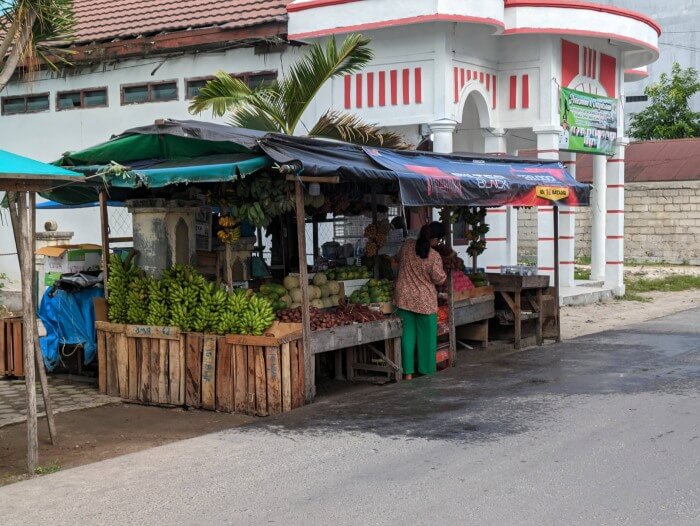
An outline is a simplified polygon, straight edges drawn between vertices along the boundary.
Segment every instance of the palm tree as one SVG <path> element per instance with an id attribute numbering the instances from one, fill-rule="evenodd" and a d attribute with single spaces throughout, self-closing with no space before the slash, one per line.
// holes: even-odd
<path id="1" fill-rule="evenodd" d="M 263 83 L 252 89 L 242 81 L 222 71 L 218 71 L 213 79 L 202 88 L 189 107 L 190 113 L 199 113 L 210 108 L 214 115 L 220 117 L 229 113 L 231 124 L 235 126 L 292 135 L 300 124 L 308 130 L 307 135 L 336 139 L 366 145 L 400 148 L 406 147 L 401 136 L 392 132 L 382 132 L 375 125 L 365 123 L 355 115 L 328 110 L 309 131 L 302 121 L 302 116 L 318 92 L 328 80 L 357 72 L 369 63 L 373 57 L 373 52 L 368 46 L 370 40 L 359 35 L 349 35 L 338 48 L 334 37 L 330 38 L 324 47 L 317 43 L 312 45 L 303 57 L 293 65 L 283 79 Z"/>
<path id="2" fill-rule="evenodd" d="M 43 64 L 54 71 L 60 63 L 69 63 L 67 59 L 70 51 L 62 47 L 71 36 L 74 23 L 72 0 L 8 0 L 0 3 L 0 92 L 5 87 L 20 64 L 30 71 L 37 69 Z"/>

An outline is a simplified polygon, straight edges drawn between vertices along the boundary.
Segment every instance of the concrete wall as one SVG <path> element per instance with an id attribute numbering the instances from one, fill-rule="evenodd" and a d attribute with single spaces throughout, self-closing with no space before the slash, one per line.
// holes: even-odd
<path id="1" fill-rule="evenodd" d="M 700 264 L 700 181 L 675 182 L 627 183 L 625 189 L 625 260 Z M 536 238 L 536 213 L 534 209 L 521 209 L 518 216 L 518 252 L 519 260 L 535 258 L 537 253 Z M 576 217 L 576 234 L 575 253 L 577 257 L 590 255 L 591 240 L 590 231 L 590 208 L 580 208 Z"/>

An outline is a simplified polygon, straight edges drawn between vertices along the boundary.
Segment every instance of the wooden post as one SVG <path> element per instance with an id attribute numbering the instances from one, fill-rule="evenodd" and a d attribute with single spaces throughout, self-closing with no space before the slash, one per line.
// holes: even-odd
<path id="1" fill-rule="evenodd" d="M 101 228 L 101 242 L 102 250 L 101 259 L 103 275 L 104 296 L 108 299 L 108 289 L 107 285 L 108 281 L 109 245 L 109 223 L 107 205 L 107 196 L 106 192 L 103 188 L 99 193 L 99 204 Z"/>
<path id="2" fill-rule="evenodd" d="M 225 252 L 224 257 L 225 275 L 226 287 L 229 292 L 233 290 L 233 277 L 232 262 L 233 258 L 232 247 L 231 243 L 225 243 Z"/>
<path id="3" fill-rule="evenodd" d="M 21 237 L 18 249 L 20 259 L 22 290 L 23 324 L 24 371 L 25 377 L 27 414 L 27 469 L 29 474 L 33 475 L 37 466 L 38 458 L 37 418 L 35 378 L 35 356 L 33 352 L 34 346 L 34 333 L 33 329 L 35 318 L 32 286 L 33 280 L 33 275 L 30 239 L 30 221 L 27 206 L 27 192 L 19 192 L 18 215 Z"/>
<path id="4" fill-rule="evenodd" d="M 454 302 L 453 279 L 453 272 L 451 268 L 447 273 L 448 303 L 449 329 L 449 346 L 450 366 L 456 366 L 456 350 L 457 350 Z M 444 221 L 444 225 L 447 233 L 446 238 L 447 244 L 450 249 L 453 247 L 451 215 L 449 213 Z"/>
<path id="5" fill-rule="evenodd" d="M 39 343 L 38 331 L 35 310 L 34 308 L 32 319 L 32 327 L 34 343 L 33 347 L 38 375 L 39 376 L 48 427 L 51 441 L 53 445 L 57 445 L 57 434 L 55 425 L 52 405 L 42 352 Z M 28 215 L 30 222 L 28 229 L 30 237 L 28 242 L 31 249 L 31 258 L 32 278 L 34 274 L 36 266 L 35 243 L 36 221 L 36 194 L 32 192 L 29 195 L 30 214 Z M 32 279 L 32 299 L 38 297 L 34 290 L 34 279 Z"/>
<path id="6" fill-rule="evenodd" d="M 308 288 L 308 278 L 306 252 L 306 242 L 305 223 L 304 200 L 303 189 L 301 181 L 297 179 L 295 182 L 295 197 L 297 234 L 300 288 L 302 293 L 302 343 L 304 351 L 305 389 L 305 397 L 306 403 L 312 402 L 315 395 L 315 357 L 310 351 L 310 335 L 311 333 Z"/>
<path id="7" fill-rule="evenodd" d="M 556 340 L 557 342 L 561 341 L 560 310 L 560 266 L 559 243 L 559 212 L 558 205 L 554 203 L 552 216 L 553 218 L 554 250 L 554 278 L 555 282 L 554 286 L 555 290 L 556 312 L 556 327 L 557 333 Z"/>
<path id="8" fill-rule="evenodd" d="M 377 224 L 378 215 L 377 208 L 377 186 L 373 184 L 371 187 L 371 194 L 372 216 L 372 220 L 375 225 Z M 379 279 L 379 254 L 377 249 L 377 253 L 374 258 L 374 265 L 373 274 L 375 279 Z"/>

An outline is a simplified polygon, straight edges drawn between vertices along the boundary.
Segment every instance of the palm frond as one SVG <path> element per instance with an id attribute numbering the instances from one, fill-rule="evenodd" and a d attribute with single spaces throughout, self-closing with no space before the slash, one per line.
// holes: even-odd
<path id="1" fill-rule="evenodd" d="M 218 117 L 222 116 L 252 96 L 252 91 L 243 81 L 230 75 L 222 70 L 215 73 L 215 78 L 207 82 L 193 99 L 189 106 L 190 113 L 201 113 L 207 109 L 211 109 L 213 115 Z"/>
<path id="2" fill-rule="evenodd" d="M 284 80 L 280 84 L 280 92 L 285 105 L 289 128 L 293 131 L 299 122 L 302 115 L 324 84 L 329 80 L 336 77 L 357 72 L 370 62 L 373 57 L 373 53 L 369 46 L 370 40 L 358 34 L 354 34 L 345 38 L 339 48 L 334 37 L 331 37 L 324 47 L 317 43 L 312 45 L 303 58 L 292 65 Z"/>
<path id="3" fill-rule="evenodd" d="M 328 111 L 324 114 L 309 133 L 310 136 L 329 138 L 362 145 L 399 149 L 406 149 L 410 148 L 401 135 L 394 132 L 384 132 L 374 124 L 363 122 L 358 116 L 339 112 Z"/>

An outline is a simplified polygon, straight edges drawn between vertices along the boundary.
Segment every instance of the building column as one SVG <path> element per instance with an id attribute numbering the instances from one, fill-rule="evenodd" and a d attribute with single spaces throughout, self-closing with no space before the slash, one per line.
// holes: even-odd
<path id="1" fill-rule="evenodd" d="M 606 232 L 605 251 L 606 264 L 605 269 L 605 285 L 613 290 L 613 294 L 620 296 L 625 294 L 625 288 L 623 279 L 624 275 L 624 179 L 625 165 L 624 161 L 625 149 L 629 142 L 628 138 L 619 138 L 615 143 L 615 151 L 611 159 L 607 161 L 606 212 L 605 234 Z"/>
<path id="2" fill-rule="evenodd" d="M 553 217 L 553 206 L 542 206 L 537 208 L 538 239 L 537 260 L 538 273 L 542 275 L 550 275 L 550 284 L 553 284 L 554 268 L 554 240 Z M 559 135 L 561 128 L 558 126 L 541 126 L 533 128 L 533 132 L 537 135 L 537 154 L 540 159 L 559 160 Z"/>
<path id="3" fill-rule="evenodd" d="M 433 145 L 433 152 L 440 153 L 451 154 L 453 151 L 453 138 L 457 123 L 456 121 L 449 119 L 439 119 L 428 124 L 430 130 L 432 135 Z M 438 208 L 432 207 L 432 221 L 439 221 L 439 212 Z"/>
<path id="4" fill-rule="evenodd" d="M 485 251 L 479 258 L 480 266 L 485 267 L 487 272 L 500 272 L 501 265 L 510 265 L 510 246 L 514 239 L 509 236 L 509 216 L 508 212 L 512 207 L 503 206 L 495 208 L 488 208 L 486 221 L 490 229 L 486 237 L 487 247 Z M 506 133 L 504 129 L 498 128 L 482 129 L 485 142 L 484 153 L 502 155 L 507 155 Z M 517 234 L 514 242 L 517 243 Z"/>
<path id="5" fill-rule="evenodd" d="M 575 258 L 575 208 L 565 206 L 560 206 L 559 215 L 559 227 L 560 281 L 561 287 L 571 287 L 575 286 L 574 272 Z M 570 174 L 575 178 L 576 176 L 576 154 L 572 152 L 560 152 L 560 159 Z"/>
<path id="6" fill-rule="evenodd" d="M 603 281 L 605 278 L 606 256 L 606 172 L 606 157 L 601 155 L 593 155 L 593 185 L 590 196 L 591 220 L 591 272 L 590 279 L 594 281 Z"/>

